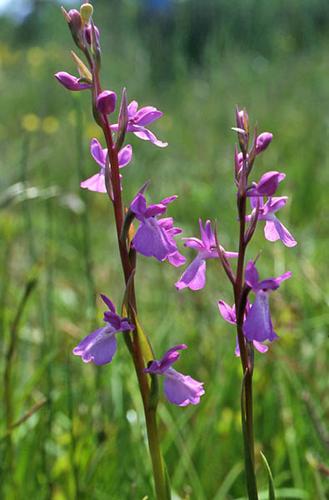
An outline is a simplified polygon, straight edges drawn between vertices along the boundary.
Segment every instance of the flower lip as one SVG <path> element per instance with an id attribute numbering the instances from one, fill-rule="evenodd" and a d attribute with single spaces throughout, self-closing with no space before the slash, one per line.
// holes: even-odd
<path id="1" fill-rule="evenodd" d="M 288 247 L 294 247 L 297 243 L 293 236 L 275 215 L 275 213 L 285 206 L 288 198 L 286 196 L 276 197 L 269 197 L 265 204 L 262 196 L 258 197 L 250 197 L 250 204 L 254 210 L 259 202 L 259 209 L 258 220 L 262 220 L 266 221 L 264 230 L 265 238 L 269 241 L 273 242 L 279 240 L 281 240 L 284 245 Z M 245 217 L 247 221 L 251 220 L 252 214 Z"/>
<path id="2" fill-rule="evenodd" d="M 224 320 L 231 324 L 236 325 L 236 318 L 235 305 L 230 306 L 221 299 L 218 303 L 219 312 Z M 268 351 L 268 346 L 263 343 L 256 340 L 252 340 L 254 348 L 261 353 L 264 353 Z M 236 340 L 235 355 L 239 357 L 240 355 L 240 351 L 238 339 L 236 335 Z M 244 322 L 250 311 L 250 304 L 248 300 L 245 313 Z"/>
<path id="3" fill-rule="evenodd" d="M 255 300 L 248 314 L 243 326 L 243 330 L 244 334 L 249 341 L 263 342 L 267 340 L 271 341 L 276 340 L 277 336 L 273 328 L 270 312 L 268 292 L 261 290 L 257 290 Z"/>
<path id="4" fill-rule="evenodd" d="M 173 237 L 180 232 L 180 228 L 174 228 L 172 219 L 165 218 L 165 222 L 157 218 L 165 213 L 167 209 L 167 205 L 175 200 L 177 196 L 167 197 L 157 204 L 152 204 L 147 206 L 145 196 L 140 191 L 133 200 L 130 206 L 130 210 L 140 222 L 139 226 L 132 240 L 132 244 L 136 251 L 147 257 L 153 257 L 160 261 L 167 260 L 176 267 L 184 263 L 184 257 L 178 251 L 176 242 Z"/>
<path id="5" fill-rule="evenodd" d="M 201 396 L 205 394 L 203 383 L 196 380 L 189 376 L 176 371 L 172 368 L 169 368 L 165 376 L 164 387 L 164 391 L 167 398 L 170 402 L 180 407 L 184 407 L 190 404 L 196 405 L 199 404 Z"/>
<path id="6" fill-rule="evenodd" d="M 180 356 L 180 351 L 188 347 L 184 344 L 179 344 L 168 350 L 160 360 L 154 360 L 149 363 L 148 367 L 144 369 L 145 372 L 156 375 L 164 375 L 164 391 L 167 398 L 171 403 L 182 407 L 191 404 L 195 405 L 200 402 L 200 398 L 205 392 L 202 383 L 187 375 L 181 373 L 172 368 L 172 364 L 178 360 Z"/>
<path id="7" fill-rule="evenodd" d="M 246 266 L 245 275 L 245 279 L 247 284 L 255 294 L 255 299 L 247 315 L 243 325 L 243 330 L 244 334 L 249 341 L 263 342 L 267 340 L 271 341 L 276 340 L 277 336 L 273 328 L 270 312 L 269 301 L 269 296 L 270 292 L 277 289 L 283 281 L 290 278 L 292 274 L 290 271 L 286 272 L 275 278 L 270 278 L 260 281 L 257 269 L 253 261 L 249 261 Z"/>

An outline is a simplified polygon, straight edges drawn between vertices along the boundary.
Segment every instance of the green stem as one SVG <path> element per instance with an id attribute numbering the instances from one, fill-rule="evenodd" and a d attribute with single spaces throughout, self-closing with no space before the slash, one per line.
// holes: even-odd
<path id="1" fill-rule="evenodd" d="M 165 472 L 165 468 L 162 456 L 160 447 L 160 443 L 156 418 L 156 409 L 145 409 L 145 414 L 147 431 L 149 447 L 152 463 L 156 494 L 158 500 L 170 500 L 171 495 L 167 485 L 166 477 Z"/>

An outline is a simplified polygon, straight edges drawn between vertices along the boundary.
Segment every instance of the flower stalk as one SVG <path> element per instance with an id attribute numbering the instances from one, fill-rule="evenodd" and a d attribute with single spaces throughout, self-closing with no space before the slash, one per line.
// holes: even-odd
<path id="1" fill-rule="evenodd" d="M 137 306 L 134 288 L 134 278 L 135 268 L 130 261 L 126 241 L 122 238 L 123 218 L 123 205 L 119 170 L 118 151 L 113 141 L 111 128 L 107 114 L 100 114 L 97 110 L 97 100 L 102 91 L 99 75 L 99 71 L 96 64 L 92 63 L 91 69 L 94 85 L 94 90 L 92 94 L 93 102 L 93 108 L 97 114 L 97 123 L 101 126 L 107 147 L 109 157 L 105 173 L 105 181 L 108 195 L 113 205 L 115 223 L 119 250 L 125 285 L 131 280 L 132 293 L 130 295 L 131 302 L 128 307 L 132 306 L 136 310 Z M 129 351 L 132 357 L 142 399 L 146 424 L 149 449 L 151 457 L 156 494 L 158 500 L 168 500 L 169 498 L 166 483 L 164 464 L 161 452 L 156 413 L 156 408 L 150 404 L 150 386 L 147 375 L 144 371 L 145 365 L 141 349 L 136 324 L 131 337 L 126 335 L 126 340 L 130 346 Z M 128 317 L 133 317 L 130 313 Z"/>
<path id="2" fill-rule="evenodd" d="M 269 348 L 265 341 L 273 342 L 277 337 L 273 329 L 269 307 L 269 294 L 280 286 L 281 282 L 289 278 L 291 273 L 287 272 L 278 277 L 260 281 L 255 264 L 258 258 L 246 263 L 246 252 L 260 220 L 265 220 L 264 232 L 266 240 L 273 241 L 281 240 L 288 247 L 296 246 L 296 241 L 274 214 L 286 204 L 287 197 L 273 197 L 281 181 L 285 179 L 285 174 L 277 171 L 271 171 L 264 174 L 257 183 L 249 184 L 249 180 L 257 155 L 261 154 L 270 144 L 273 136 L 268 131 L 258 135 L 255 127 L 252 144 L 249 150 L 250 136 L 247 110 L 236 109 L 236 125 L 233 129 L 237 134 L 239 147 L 235 146 L 234 161 L 235 182 L 237 190 L 236 201 L 239 225 L 238 252 L 228 252 L 223 249 L 217 234 L 217 224 L 213 233 L 209 219 L 204 226 L 200 220 L 201 239 L 191 237 L 185 239 L 185 245 L 197 251 L 197 256 L 187 268 L 176 284 L 178 291 L 183 289 L 200 290 L 206 285 L 206 260 L 217 258 L 233 288 L 234 303 L 231 307 L 222 300 L 218 302 L 219 311 L 224 320 L 236 327 L 236 345 L 235 354 L 240 357 L 242 369 L 241 416 L 244 451 L 246 484 L 249 500 L 258 500 L 255 466 L 253 415 L 253 389 L 254 349 L 264 354 Z M 249 199 L 253 212 L 247 216 L 247 203 Z M 228 259 L 237 259 L 235 272 Z M 256 296 L 252 305 L 249 296 L 251 292 Z M 262 197 L 268 198 L 265 204 Z"/>
<path id="3" fill-rule="evenodd" d="M 254 452 L 253 410 L 253 396 L 252 392 L 254 352 L 252 343 L 247 344 L 243 331 L 243 327 L 247 296 L 244 285 L 244 265 L 246 249 L 248 242 L 245 237 L 246 229 L 245 230 L 246 208 L 246 193 L 245 188 L 238 191 L 237 200 L 237 207 L 239 222 L 239 246 L 236 279 L 233 288 L 236 307 L 236 326 L 243 376 L 244 391 L 242 391 L 241 410 L 241 420 L 246 424 L 241 426 L 246 434 L 244 441 L 246 462 L 250 456 L 250 461 L 249 468 L 246 463 L 246 478 L 249 500 L 257 500 L 258 498 L 256 482 Z M 243 165 L 241 175 L 244 178 L 241 184 L 246 187 L 249 168 L 245 150 L 243 152 Z"/>
<path id="4" fill-rule="evenodd" d="M 81 6 L 80 12 L 74 9 L 63 11 L 74 41 L 85 57 L 87 65 L 74 53 L 73 58 L 77 66 L 80 78 L 61 71 L 55 75 L 60 84 L 71 91 L 91 90 L 93 117 L 102 130 L 106 146 L 104 150 L 97 139 L 91 139 L 90 151 L 100 169 L 98 173 L 81 182 L 80 186 L 94 192 L 106 193 L 113 206 L 115 225 L 125 289 L 121 316 L 117 313 L 114 305 L 106 295 L 100 295 L 108 309 L 104 314 L 104 326 L 87 335 L 73 350 L 73 354 L 81 357 L 85 363 L 93 362 L 97 366 L 111 362 L 117 350 L 117 334 L 122 333 L 133 362 L 143 405 L 156 494 L 157 500 L 170 500 L 171 494 L 163 458 L 161 453 L 159 433 L 157 423 L 157 408 L 159 397 L 157 375 L 164 375 L 165 395 L 170 402 L 179 406 L 198 403 L 203 392 L 203 384 L 171 368 L 171 364 L 178 360 L 179 356 L 178 350 L 186 347 L 171 348 L 159 362 L 154 360 L 153 350 L 137 319 L 137 302 L 134 285 L 134 281 L 137 263 L 137 254 L 156 258 L 159 262 L 166 261 L 177 267 L 186 261 L 178 251 L 175 236 L 181 232 L 180 228 L 175 227 L 171 217 L 160 217 L 166 212 L 168 204 L 175 200 L 176 196 L 165 198 L 160 203 L 147 205 L 143 194 L 148 184 L 144 185 L 126 210 L 122 195 L 122 176 L 119 170 L 129 164 L 132 158 L 132 145 L 123 146 L 126 135 L 130 132 L 140 139 L 150 142 L 160 148 L 166 147 L 167 143 L 161 141 L 146 126 L 159 118 L 164 114 L 153 106 L 146 106 L 139 109 L 136 100 L 127 105 L 125 88 L 123 89 L 121 103 L 117 123 L 113 124 L 111 116 L 115 111 L 117 99 L 116 93 L 111 90 L 103 90 L 100 77 L 101 56 L 100 41 L 100 32 L 93 22 L 93 8 L 88 2 Z M 166 371 L 152 371 L 152 365 L 163 361 Z M 135 219 L 140 223 L 135 234 L 132 224 Z"/>

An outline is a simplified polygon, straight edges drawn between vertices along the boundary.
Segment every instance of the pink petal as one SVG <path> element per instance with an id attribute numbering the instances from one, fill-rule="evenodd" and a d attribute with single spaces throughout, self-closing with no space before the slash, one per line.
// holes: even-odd
<path id="1" fill-rule="evenodd" d="M 279 239 L 283 242 L 285 246 L 290 247 L 294 247 L 297 243 L 291 234 L 285 226 L 274 216 L 273 216 L 272 220 L 267 220 L 265 226 L 264 230 L 265 238 L 269 241 L 273 242 L 279 240 Z"/>
<path id="2" fill-rule="evenodd" d="M 218 305 L 219 311 L 223 319 L 231 324 L 235 325 L 236 323 L 236 316 L 235 309 L 222 300 L 221 299 L 218 303 Z"/>
<path id="3" fill-rule="evenodd" d="M 90 143 L 90 151 L 92 156 L 99 166 L 104 168 L 105 166 L 107 153 L 107 149 L 102 149 L 101 145 L 97 139 L 93 138 Z"/>
<path id="4" fill-rule="evenodd" d="M 187 287 L 195 291 L 204 288 L 206 281 L 206 261 L 198 256 L 192 262 L 187 268 L 175 286 L 179 290 Z"/>
<path id="5" fill-rule="evenodd" d="M 172 254 L 170 254 L 167 258 L 168 262 L 175 267 L 178 267 L 185 264 L 186 260 L 185 256 L 184 256 L 178 251 L 177 251 Z"/>
<path id="6" fill-rule="evenodd" d="M 104 174 L 100 173 L 98 173 L 80 183 L 80 187 L 83 188 L 87 189 L 94 192 L 105 193 L 107 192 L 105 182 L 105 178 Z"/>
<path id="7" fill-rule="evenodd" d="M 203 388 L 203 384 L 200 382 L 187 375 L 184 375 L 171 368 L 165 373 L 164 390 L 165 394 L 168 400 L 172 403 L 182 407 L 186 406 L 190 404 L 196 405 L 200 402 L 200 398 L 205 392 Z"/>
<path id="8" fill-rule="evenodd" d="M 139 138 L 146 141 L 149 141 L 155 145 L 161 148 L 165 148 L 168 144 L 167 142 L 163 142 L 157 139 L 157 138 L 154 133 L 153 133 L 149 130 L 141 126 L 136 125 L 132 125 L 130 132 L 131 131 Z"/>
<path id="9" fill-rule="evenodd" d="M 128 144 L 129 145 L 127 145 L 119 151 L 118 155 L 118 159 L 119 167 L 122 168 L 129 164 L 132 158 L 132 146 Z"/>
<path id="10" fill-rule="evenodd" d="M 136 113 L 138 108 L 138 102 L 134 100 L 128 105 L 127 110 L 128 108 L 128 114 L 129 118 L 133 118 Z"/>
<path id="11" fill-rule="evenodd" d="M 105 328 L 101 328 L 93 332 L 84 338 L 72 351 L 74 355 L 80 356 L 85 363 L 93 362 L 97 365 L 102 365 L 111 362 L 117 348 L 117 344 L 115 334 L 108 331 L 106 327 Z"/>
<path id="12" fill-rule="evenodd" d="M 261 353 L 264 353 L 268 351 L 269 347 L 266 345 L 262 343 L 257 341 L 253 341 L 253 344 L 256 349 Z"/>
<path id="13" fill-rule="evenodd" d="M 133 119 L 136 124 L 143 126 L 147 125 L 155 121 L 163 116 L 163 113 L 156 108 L 151 106 L 147 106 L 142 108 L 134 115 Z"/>
<path id="14" fill-rule="evenodd" d="M 251 288 L 256 289 L 259 281 L 259 275 L 255 265 L 253 261 L 249 261 L 246 266 L 245 273 L 245 278 L 247 283 Z"/>
<path id="15" fill-rule="evenodd" d="M 161 261 L 165 260 L 170 254 L 174 253 L 177 249 L 176 245 L 168 237 L 165 230 L 157 223 L 156 219 L 147 219 L 141 223 L 133 239 L 134 248 L 143 255 L 149 257 L 154 256 L 157 260 Z"/>

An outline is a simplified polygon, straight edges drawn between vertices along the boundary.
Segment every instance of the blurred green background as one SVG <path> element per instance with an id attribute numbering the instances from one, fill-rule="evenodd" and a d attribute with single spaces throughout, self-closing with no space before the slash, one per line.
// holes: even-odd
<path id="1" fill-rule="evenodd" d="M 186 236 L 198 235 L 198 217 L 217 219 L 221 241 L 232 251 L 238 244 L 233 180 L 234 106 L 244 106 L 260 131 L 273 131 L 274 141 L 255 166 L 255 180 L 267 170 L 280 170 L 288 174 L 278 193 L 289 195 L 289 203 L 279 216 L 300 243 L 293 250 L 265 241 L 261 226 L 249 251 L 250 259 L 261 249 L 260 269 L 263 277 L 291 270 L 294 276 L 271 299 L 275 328 L 281 339 L 264 356 L 257 354 L 254 386 L 256 447 L 264 452 L 272 467 L 279 499 L 328 499 L 329 398 L 328 385 L 328 304 L 329 58 L 329 3 L 324 0 L 202 0 L 168 1 L 94 0 L 94 20 L 101 30 L 103 53 L 103 86 L 119 92 L 126 85 L 129 98 L 157 106 L 166 114 L 152 129 L 170 145 L 164 151 L 133 137 L 134 161 L 125 171 L 124 194 L 127 205 L 144 180 L 151 179 L 148 198 L 154 202 L 174 193 L 180 196 L 170 209 Z M 103 309 L 97 294 L 104 291 L 119 305 L 124 291 L 118 260 L 111 207 L 106 196 L 80 191 L 79 182 L 97 170 L 89 154 L 89 139 L 101 136 L 92 119 L 88 92 L 72 95 L 57 84 L 52 74 L 61 70 L 76 72 L 68 51 L 74 47 L 57 3 L 46 1 L 10 2 L 15 15 L 0 18 L 0 106 L 1 178 L 0 207 L 1 241 L 0 322 L 1 326 L 0 497 L 6 499 L 154 499 L 140 398 L 130 360 L 122 340 L 112 364 L 96 369 L 71 356 L 71 349 L 85 335 L 101 324 Z M 136 277 L 140 318 L 159 356 L 172 344 L 184 342 L 189 346 L 176 368 L 205 382 L 206 393 L 198 407 L 175 408 L 162 399 L 159 411 L 164 453 L 177 499 L 220 500 L 244 498 L 242 445 L 239 411 L 241 367 L 234 355 L 234 330 L 219 317 L 216 303 L 221 297 L 232 303 L 231 289 L 215 262 L 209 262 L 205 291 L 177 293 L 173 285 L 182 271 L 149 259 L 140 258 Z M 267 477 L 259 457 L 257 465 L 261 498 L 267 498 Z"/>

